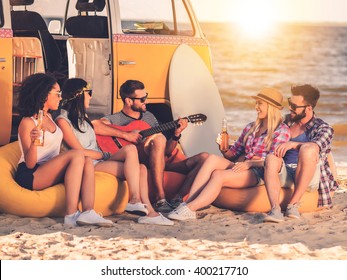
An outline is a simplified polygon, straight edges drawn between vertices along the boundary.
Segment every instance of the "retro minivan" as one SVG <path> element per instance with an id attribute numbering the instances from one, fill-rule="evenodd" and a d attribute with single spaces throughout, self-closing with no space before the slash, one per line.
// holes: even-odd
<path id="1" fill-rule="evenodd" d="M 211 70 L 211 57 L 209 45 L 199 25 L 189 0 L 0 0 L 0 146 L 16 139 L 19 118 L 16 108 L 16 100 L 19 88 L 24 78 L 33 73 L 42 72 L 54 73 L 61 84 L 66 78 L 77 77 L 84 78 L 93 87 L 93 97 L 88 115 L 93 119 L 121 110 L 122 104 L 118 91 L 120 85 L 129 78 L 143 81 L 149 94 L 148 109 L 155 114 L 161 122 L 172 120 L 170 101 L 168 90 L 168 73 L 172 56 L 179 44 L 186 44 L 192 47 L 204 61 L 207 67 Z"/>

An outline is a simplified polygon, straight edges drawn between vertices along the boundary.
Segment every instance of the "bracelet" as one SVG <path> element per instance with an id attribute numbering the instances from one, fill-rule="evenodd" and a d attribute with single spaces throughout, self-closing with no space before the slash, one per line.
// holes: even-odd
<path id="1" fill-rule="evenodd" d="M 179 136 L 175 136 L 175 135 L 172 136 L 172 140 L 176 141 L 180 141 L 179 140 L 181 137 L 181 133 Z"/>
<path id="2" fill-rule="evenodd" d="M 102 152 L 102 160 L 105 161 L 109 159 L 111 155 L 109 152 Z"/>

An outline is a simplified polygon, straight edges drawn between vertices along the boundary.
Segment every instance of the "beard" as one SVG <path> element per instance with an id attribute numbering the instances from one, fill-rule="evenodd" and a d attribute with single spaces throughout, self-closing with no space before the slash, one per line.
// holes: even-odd
<path id="1" fill-rule="evenodd" d="M 131 108 L 133 111 L 142 113 L 146 112 L 146 107 L 143 108 L 142 106 L 140 107 L 136 107 L 135 105 L 131 105 Z"/>
<path id="2" fill-rule="evenodd" d="M 306 108 L 305 108 L 302 113 L 298 114 L 294 112 L 295 114 L 296 115 L 292 117 L 291 115 L 290 118 L 291 122 L 295 122 L 296 123 L 300 121 L 301 120 L 306 117 Z"/>

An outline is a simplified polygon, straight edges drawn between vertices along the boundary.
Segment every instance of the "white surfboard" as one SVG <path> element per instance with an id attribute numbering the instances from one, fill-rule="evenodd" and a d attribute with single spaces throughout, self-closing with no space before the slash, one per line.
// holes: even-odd
<path id="1" fill-rule="evenodd" d="M 201 152 L 207 152 L 221 156 L 218 146 L 215 141 L 218 133 L 221 131 L 222 120 L 225 116 L 225 111 L 218 89 L 210 72 L 201 58 L 192 48 L 182 43 L 176 50 L 173 55 L 170 66 L 169 75 L 169 93 L 173 117 L 175 119 L 197 113 L 201 113 L 207 115 L 207 121 L 200 126 L 194 126 L 189 124 L 187 128 L 183 131 L 180 143 L 184 152 L 189 157 Z"/>

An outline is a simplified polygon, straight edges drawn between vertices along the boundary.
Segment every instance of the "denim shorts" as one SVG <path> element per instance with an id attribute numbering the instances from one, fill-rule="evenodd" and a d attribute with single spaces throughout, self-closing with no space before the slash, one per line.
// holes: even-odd
<path id="1" fill-rule="evenodd" d="M 39 166 L 37 163 L 34 167 L 35 168 L 30 169 L 26 166 L 25 162 L 19 163 L 15 177 L 15 181 L 22 187 L 29 190 L 33 190 L 33 183 L 34 177 L 33 175 Z"/>
<path id="2" fill-rule="evenodd" d="M 295 183 L 295 177 L 297 165 L 295 164 L 285 164 L 283 160 L 281 169 L 279 175 L 282 188 L 293 188 Z M 321 175 L 320 166 L 320 162 L 318 162 L 316 166 L 316 169 L 314 174 L 308 186 L 307 191 L 312 192 L 318 190 Z"/>
<path id="3" fill-rule="evenodd" d="M 262 167 L 252 167 L 251 169 L 254 173 L 257 179 L 257 183 L 256 186 L 262 185 L 265 184 L 264 179 L 264 168 Z"/>

